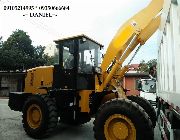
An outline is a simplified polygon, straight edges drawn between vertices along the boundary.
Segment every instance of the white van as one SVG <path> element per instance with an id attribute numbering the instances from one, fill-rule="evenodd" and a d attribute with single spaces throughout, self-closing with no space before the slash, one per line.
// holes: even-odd
<path id="1" fill-rule="evenodd" d="M 141 79 L 139 82 L 138 88 L 140 92 L 140 96 L 146 99 L 147 100 L 154 106 L 156 105 L 156 96 L 157 98 L 156 89 L 156 80 L 152 79 Z"/>

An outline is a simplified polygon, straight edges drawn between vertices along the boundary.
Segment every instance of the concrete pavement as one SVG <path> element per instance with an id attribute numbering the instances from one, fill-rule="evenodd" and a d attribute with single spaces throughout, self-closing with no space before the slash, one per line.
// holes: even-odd
<path id="1" fill-rule="evenodd" d="M 28 137 L 24 131 L 22 124 L 22 119 L 21 117 L 22 113 L 13 111 L 8 107 L 8 99 L 0 99 L 0 140 L 33 140 L 29 136 Z M 57 128 L 53 134 L 49 137 L 46 139 L 51 140 L 94 140 L 93 125 L 93 118 L 89 123 L 76 127 L 59 124 Z M 159 131 L 156 127 L 155 134 L 155 140 L 160 140 L 159 135 Z"/>

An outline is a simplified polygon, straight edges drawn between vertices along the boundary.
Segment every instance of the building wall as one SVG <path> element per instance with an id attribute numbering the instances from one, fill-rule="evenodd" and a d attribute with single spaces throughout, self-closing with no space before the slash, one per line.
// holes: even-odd
<path id="1" fill-rule="evenodd" d="M 13 92 L 22 91 L 24 86 L 23 84 L 24 82 L 24 75 L 26 74 L 22 73 L 10 73 L 0 72 L 0 96 L 8 96 L 9 94 L 9 92 Z"/>
<path id="2" fill-rule="evenodd" d="M 140 93 L 137 89 L 138 85 L 138 81 L 141 79 L 149 79 L 149 74 L 147 73 L 143 73 L 133 72 L 129 71 L 131 72 L 126 73 L 123 79 L 123 88 L 130 90 L 130 91 L 127 92 L 127 95 L 139 95 Z"/>
<path id="3" fill-rule="evenodd" d="M 125 82 L 124 80 L 125 83 L 124 88 L 129 89 L 127 90 L 131 90 L 127 92 L 127 95 L 139 95 L 140 92 L 137 90 L 136 89 L 136 81 L 140 78 L 138 77 L 126 77 L 124 78 Z"/>

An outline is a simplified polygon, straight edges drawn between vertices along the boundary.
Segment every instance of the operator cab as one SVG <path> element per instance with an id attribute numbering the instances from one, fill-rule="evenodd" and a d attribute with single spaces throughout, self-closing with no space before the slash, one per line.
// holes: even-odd
<path id="1" fill-rule="evenodd" d="M 102 49 L 103 45 L 84 35 L 78 35 L 80 36 L 76 36 L 68 38 L 57 40 L 55 42 L 57 45 L 59 60 L 59 64 L 54 66 L 54 88 L 61 89 L 83 90 L 91 90 L 95 89 L 95 77 L 94 70 L 95 68 L 100 66 L 101 62 L 101 57 L 102 55 L 100 50 Z"/>

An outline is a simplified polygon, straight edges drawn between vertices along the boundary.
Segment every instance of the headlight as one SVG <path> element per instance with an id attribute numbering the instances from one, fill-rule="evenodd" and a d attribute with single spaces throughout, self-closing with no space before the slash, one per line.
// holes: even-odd
<path id="1" fill-rule="evenodd" d="M 101 72 L 102 74 L 102 69 L 99 67 L 95 67 L 95 72 L 100 74 Z"/>

